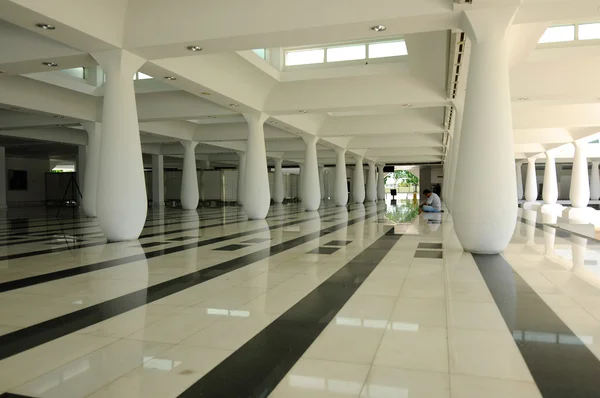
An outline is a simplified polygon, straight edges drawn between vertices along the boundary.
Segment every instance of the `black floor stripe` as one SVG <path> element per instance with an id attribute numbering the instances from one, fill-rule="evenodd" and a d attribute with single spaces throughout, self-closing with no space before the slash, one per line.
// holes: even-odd
<path id="1" fill-rule="evenodd" d="M 382 213 L 384 209 L 365 214 L 344 222 L 286 241 L 252 253 L 235 258 L 201 270 L 197 271 L 94 305 L 0 336 L 0 361 L 7 358 L 56 339 L 150 303 L 173 294 L 177 293 L 233 271 L 329 234 Z M 298 223 L 303 221 L 299 220 L 291 223 Z"/>
<path id="2" fill-rule="evenodd" d="M 472 255 L 508 327 L 512 333 L 516 343 L 536 383 L 544 398 L 585 398 L 600 397 L 600 361 L 527 283 L 518 275 L 501 255 Z"/>
<path id="3" fill-rule="evenodd" d="M 267 397 L 371 273 L 402 235 L 394 235 L 394 228 L 389 231 L 264 329 L 180 395 L 179 398 L 205 397 L 210 398 L 234 398 Z"/>
<path id="4" fill-rule="evenodd" d="M 293 225 L 296 225 L 317 219 L 313 217 L 270 226 L 253 230 L 207 239 L 172 247 L 157 250 L 99 262 L 34 276 L 14 280 L 0 283 L 0 293 L 14 290 L 39 284 L 70 277 L 96 271 L 121 265 L 174 253 L 189 249 L 201 247 L 221 242 L 271 230 L 272 229 L 282 228 Z M 339 210 L 334 213 L 338 213 L 343 210 Z M 51 248 L 48 252 L 53 252 Z M 213 226 L 204 226 L 207 228 Z"/>

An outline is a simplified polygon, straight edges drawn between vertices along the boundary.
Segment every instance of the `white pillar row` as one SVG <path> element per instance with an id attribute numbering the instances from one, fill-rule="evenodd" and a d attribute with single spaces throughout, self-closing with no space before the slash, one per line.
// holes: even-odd
<path id="1" fill-rule="evenodd" d="M 570 195 L 571 206 L 574 208 L 584 208 L 588 205 L 590 197 L 590 190 L 588 174 L 588 165 L 586 152 L 587 146 L 586 142 L 577 141 L 572 144 L 575 146 L 575 152 L 571 180 L 570 191 Z"/>
<path id="2" fill-rule="evenodd" d="M 7 196 L 6 198 L 7 190 L 7 180 L 6 182 L 7 173 L 6 164 L 5 147 L 0 147 L 0 210 L 3 210 L 7 209 Z"/>
<path id="3" fill-rule="evenodd" d="M 76 167 L 77 183 L 80 191 L 83 195 L 83 191 L 85 182 L 86 167 L 87 159 L 87 145 L 79 145 L 78 148 L 76 163 Z M 79 199 L 77 196 L 77 200 L 79 203 Z M 75 194 L 78 195 L 78 193 Z"/>
<path id="4" fill-rule="evenodd" d="M 246 157 L 246 152 L 237 152 L 239 158 L 238 171 L 237 194 L 237 201 L 238 205 L 243 206 L 244 190 L 245 177 Z"/>
<path id="5" fill-rule="evenodd" d="M 264 134 L 264 123 L 269 116 L 263 113 L 248 113 L 243 115 L 247 121 L 249 129 L 247 144 L 244 188 L 243 195 L 243 203 L 244 209 L 249 219 L 264 219 L 268 212 L 270 204 L 270 194 Z"/>
<path id="6" fill-rule="evenodd" d="M 284 198 L 283 173 L 282 167 L 283 159 L 274 159 L 275 165 L 273 184 L 273 200 L 275 204 L 279 204 L 283 202 Z"/>
<path id="7" fill-rule="evenodd" d="M 471 54 L 461 131 L 454 188 L 453 209 L 455 231 L 464 250 L 476 253 L 500 253 L 506 248 L 513 234 L 517 215 L 517 199 L 515 175 L 513 127 L 509 78 L 508 46 L 506 33 L 518 8 L 514 6 L 502 10 L 490 9 L 465 10 L 463 18 L 463 27 L 471 41 Z M 477 192 L 477 200 L 473 201 L 473 192 Z"/>
<path id="8" fill-rule="evenodd" d="M 545 204 L 556 204 L 558 199 L 558 185 L 556 171 L 556 166 L 554 156 L 548 152 L 545 152 L 546 158 L 544 171 L 543 190 L 542 194 L 543 200 Z"/>
<path id="9" fill-rule="evenodd" d="M 460 146 L 459 148 L 462 126 L 463 112 L 455 104 L 454 121 L 454 129 L 450 152 L 451 152 L 451 156 L 448 173 L 449 179 L 444 183 L 448 186 L 447 192 L 447 196 L 444 200 L 449 210 L 453 213 L 453 208 L 455 188 L 456 174 L 457 170 L 458 158 L 460 151 Z"/>
<path id="10" fill-rule="evenodd" d="M 378 166 L 377 164 L 378 170 L 378 175 L 377 192 L 377 196 L 378 200 L 383 201 L 385 201 L 385 182 L 384 177 L 385 179 L 384 169 L 385 165 L 383 164 L 379 164 Z"/>
<path id="11" fill-rule="evenodd" d="M 596 200 L 600 199 L 600 175 L 599 168 L 600 162 L 594 161 L 596 162 L 592 162 L 592 166 L 590 180 L 590 200 Z"/>
<path id="12" fill-rule="evenodd" d="M 342 148 L 335 148 L 336 155 L 335 186 L 334 194 L 333 194 L 335 205 L 342 207 L 347 205 L 348 201 L 347 176 L 345 154 L 346 156 L 346 149 Z"/>
<path id="13" fill-rule="evenodd" d="M 181 190 L 181 196 L 180 194 L 182 208 L 185 210 L 193 210 L 197 209 L 199 200 L 199 192 L 196 159 L 195 149 L 198 143 L 193 141 L 180 141 L 184 149 L 184 156 L 182 177 Z"/>
<path id="14" fill-rule="evenodd" d="M 376 174 L 375 161 L 367 161 L 368 165 L 367 183 L 366 192 L 366 200 L 369 202 L 377 202 L 377 189 Z"/>
<path id="15" fill-rule="evenodd" d="M 84 182 L 82 190 L 82 206 L 85 215 L 89 217 L 97 217 L 96 201 L 97 200 L 98 177 L 100 156 L 101 134 L 101 130 L 102 124 L 94 122 L 83 122 L 82 125 L 87 132 L 88 138 L 86 161 L 86 170 Z"/>
<path id="16" fill-rule="evenodd" d="M 152 155 L 152 201 L 153 207 L 158 208 L 164 207 L 165 202 L 164 189 L 164 159 L 163 155 Z"/>
<path id="17" fill-rule="evenodd" d="M 363 161 L 364 157 L 359 155 L 355 155 L 355 164 L 354 173 L 352 181 L 352 187 L 353 199 L 354 203 L 359 204 L 364 203 L 365 199 L 365 191 L 364 176 Z"/>
<path id="18" fill-rule="evenodd" d="M 526 202 L 536 202 L 538 195 L 538 188 L 535 161 L 537 160 L 534 158 L 529 158 L 528 161 L 526 181 L 525 192 L 525 198 Z"/>
<path id="19" fill-rule="evenodd" d="M 146 61 L 142 58 L 125 50 L 120 49 L 92 54 L 106 73 L 106 81 L 104 88 L 102 123 L 102 136 L 99 161 L 96 208 L 100 227 L 109 241 L 121 241 L 137 239 L 142 231 L 147 213 L 147 199 L 137 112 L 133 76 Z"/>
<path id="20" fill-rule="evenodd" d="M 516 174 L 517 190 L 517 196 L 518 200 L 522 200 L 524 193 L 523 187 L 522 172 L 522 168 L 523 162 L 519 161 L 515 163 Z"/>
<path id="21" fill-rule="evenodd" d="M 319 139 L 317 136 L 304 136 L 303 138 L 306 144 L 304 166 L 302 175 L 303 181 L 303 194 L 302 198 L 303 206 L 306 211 L 314 211 L 318 210 L 321 200 L 321 195 L 316 145 Z"/>
<path id="22" fill-rule="evenodd" d="M 321 200 L 324 200 L 325 198 L 326 192 L 325 194 L 324 174 L 325 170 L 324 166 L 319 166 L 319 182 L 320 186 Z"/>

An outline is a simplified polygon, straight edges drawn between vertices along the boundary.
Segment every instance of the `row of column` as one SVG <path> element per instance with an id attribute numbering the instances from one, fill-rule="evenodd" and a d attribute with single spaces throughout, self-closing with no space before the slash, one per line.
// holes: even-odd
<path id="1" fill-rule="evenodd" d="M 571 206 L 575 208 L 585 208 L 589 203 L 589 199 L 596 200 L 600 199 L 600 179 L 599 162 L 592 162 L 592 172 L 590 177 L 588 174 L 588 162 L 586 154 L 587 142 L 573 142 L 575 149 L 569 194 L 569 198 L 571 202 Z M 558 199 L 558 181 L 556 171 L 556 165 L 553 153 L 545 152 L 546 159 L 544 173 L 542 197 L 544 204 L 556 204 Z M 526 202 L 536 202 L 538 195 L 538 188 L 535 164 L 536 158 L 528 158 L 528 163 L 526 181 L 524 194 Z M 521 167 L 524 162 L 517 162 L 516 177 L 517 175 L 517 195 L 520 200 L 523 196 L 523 184 L 522 180 Z"/>

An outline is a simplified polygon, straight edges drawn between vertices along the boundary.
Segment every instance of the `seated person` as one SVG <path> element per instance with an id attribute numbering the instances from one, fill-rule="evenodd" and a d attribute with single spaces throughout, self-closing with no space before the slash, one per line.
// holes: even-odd
<path id="1" fill-rule="evenodd" d="M 434 213 L 438 213 L 442 212 L 441 205 L 441 199 L 437 194 L 433 193 L 429 190 L 425 189 L 422 193 L 426 196 L 426 200 L 419 206 L 419 215 L 423 212 Z"/>

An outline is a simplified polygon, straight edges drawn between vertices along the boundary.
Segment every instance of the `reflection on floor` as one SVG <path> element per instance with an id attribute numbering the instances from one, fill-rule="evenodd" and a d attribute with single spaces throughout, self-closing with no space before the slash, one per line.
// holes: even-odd
<path id="1" fill-rule="evenodd" d="M 278 397 L 467 398 L 600 397 L 600 243 L 575 227 L 555 225 L 533 212 L 521 211 L 511 244 L 503 255 L 491 256 L 464 254 L 458 245 L 450 213 L 417 215 L 416 204 L 406 201 L 394 206 L 379 203 L 338 208 L 325 201 L 319 212 L 305 212 L 298 204 L 272 207 L 266 220 L 248 221 L 240 208 L 151 211 L 139 242 L 105 243 L 94 219 L 57 219 L 41 210 L 21 211 L 0 221 L 0 397 L 108 398 L 113 397 Z"/>

